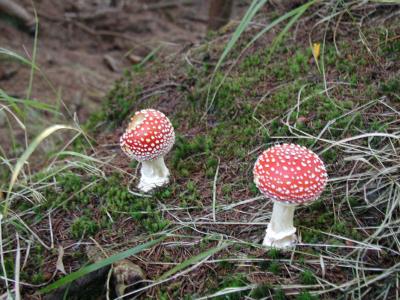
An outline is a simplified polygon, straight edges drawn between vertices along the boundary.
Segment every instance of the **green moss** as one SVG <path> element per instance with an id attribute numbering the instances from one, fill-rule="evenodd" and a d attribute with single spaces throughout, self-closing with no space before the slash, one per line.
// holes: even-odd
<path id="1" fill-rule="evenodd" d="M 240 287 L 244 286 L 248 284 L 248 280 L 246 278 L 245 274 L 239 273 L 238 274 L 225 277 L 220 284 L 218 290 L 222 290 L 226 288 L 231 288 Z M 214 299 L 223 300 L 237 300 L 241 299 L 250 292 L 247 291 L 243 291 L 245 292 L 237 292 L 226 294 L 228 295 L 220 296 L 219 296 Z"/>
<path id="2" fill-rule="evenodd" d="M 273 299 L 274 300 L 283 300 L 287 299 L 285 294 L 283 290 L 282 289 L 278 289 L 274 292 Z"/>
<path id="3" fill-rule="evenodd" d="M 224 196 L 228 196 L 232 193 L 233 189 L 232 185 L 230 184 L 224 184 L 221 189 L 221 193 L 222 192 Z"/>
<path id="4" fill-rule="evenodd" d="M 71 233 L 73 237 L 77 239 L 81 238 L 85 236 L 92 236 L 97 232 L 98 228 L 98 224 L 94 221 L 85 216 L 77 218 L 75 218 L 71 227 Z"/>
<path id="5" fill-rule="evenodd" d="M 398 78 L 391 78 L 381 84 L 380 89 L 381 93 L 384 94 L 400 94 L 400 79 Z"/>
<path id="6" fill-rule="evenodd" d="M 51 207 L 56 207 L 69 213 L 71 211 L 79 211 L 80 216 L 76 218 L 71 226 L 71 233 L 74 238 L 81 238 L 83 234 L 88 235 L 92 235 L 102 228 L 110 228 L 112 224 L 110 220 L 109 216 L 116 220 L 127 215 L 131 215 L 135 221 L 138 221 L 140 226 L 147 231 L 153 233 L 164 229 L 169 223 L 162 215 L 156 206 L 156 199 L 150 198 L 139 198 L 130 193 L 123 183 L 121 174 L 115 173 L 110 175 L 106 178 L 91 176 L 82 176 L 78 174 L 70 172 L 66 172 L 49 179 L 57 184 L 45 189 L 44 195 L 47 200 L 42 206 L 34 206 L 36 220 L 31 221 L 39 221 L 45 216 L 42 212 Z M 155 198 L 164 199 L 171 197 L 173 193 L 172 189 L 167 189 L 155 194 Z M 93 213 L 93 209 L 99 210 L 99 219 L 96 221 L 92 220 Z"/>
<path id="7" fill-rule="evenodd" d="M 310 270 L 304 270 L 300 275 L 300 280 L 302 284 L 311 285 L 316 283 L 316 279 L 312 271 Z"/>
<path id="8" fill-rule="evenodd" d="M 271 295 L 271 291 L 272 289 L 270 285 L 266 284 L 261 284 L 252 290 L 249 295 L 252 299 L 261 299 L 267 296 Z"/>
<path id="9" fill-rule="evenodd" d="M 288 63 L 289 67 L 289 74 L 294 78 L 298 77 L 299 75 L 308 71 L 309 69 L 308 60 L 310 56 L 303 53 L 305 52 L 302 51 L 298 51 L 289 59 Z"/>
<path id="10" fill-rule="evenodd" d="M 252 183 L 249 183 L 249 189 L 253 196 L 254 195 L 258 195 L 259 193 L 259 191 L 255 183 L 254 182 L 250 182 Z"/>
<path id="11" fill-rule="evenodd" d="M 0 268 L 0 275 L 2 276 L 6 276 L 7 274 L 7 278 L 13 278 L 14 274 L 14 261 L 13 257 L 5 257 L 4 260 L 4 268 Z M 5 269 L 6 273 L 5 275 L 4 271 Z"/>
<path id="12" fill-rule="evenodd" d="M 359 205 L 361 203 L 360 199 L 359 199 L 356 197 L 348 197 L 347 199 L 349 204 L 351 207 L 355 207 Z"/>
<path id="13" fill-rule="evenodd" d="M 151 233 L 155 233 L 164 229 L 169 225 L 169 221 L 163 217 L 159 211 L 155 208 L 154 200 L 147 198 L 136 198 L 131 204 L 129 209 L 131 213 L 132 218 L 140 223 L 147 231 Z"/>
<path id="14" fill-rule="evenodd" d="M 280 272 L 281 271 L 280 264 L 276 262 L 272 262 L 269 264 L 268 271 L 270 272 L 274 274 L 274 275 L 278 275 Z"/>
<path id="15" fill-rule="evenodd" d="M 30 283 L 31 282 L 33 284 L 42 284 L 45 280 L 45 278 L 43 272 L 36 272 L 36 273 L 32 275 Z"/>
<path id="16" fill-rule="evenodd" d="M 194 138 L 190 140 L 182 136 L 177 135 L 172 160 L 174 167 L 179 169 L 180 163 L 184 160 L 190 156 L 197 154 L 205 153 L 209 153 L 213 146 L 213 141 L 211 137 L 202 135 L 199 135 Z"/>
<path id="17" fill-rule="evenodd" d="M 181 206 L 185 207 L 186 206 L 201 205 L 200 198 L 200 193 L 195 182 L 189 180 L 186 185 L 186 189 L 182 192 L 180 193 L 179 197 L 181 205 Z"/>
<path id="18" fill-rule="evenodd" d="M 223 260 L 218 263 L 221 268 L 229 271 L 230 270 L 234 269 L 235 265 L 231 262 L 227 260 Z"/>
<path id="19" fill-rule="evenodd" d="M 326 151 L 321 154 L 323 161 L 327 164 L 331 164 L 337 161 L 338 155 L 336 150 L 334 149 L 330 149 Z"/>
<path id="20" fill-rule="evenodd" d="M 268 252 L 269 253 L 267 253 L 270 258 L 274 259 L 278 259 L 280 257 L 281 253 L 279 249 L 275 248 L 271 248 Z"/>
<path id="21" fill-rule="evenodd" d="M 243 70 L 256 68 L 257 70 L 258 68 L 262 62 L 262 58 L 260 54 L 255 54 L 247 56 L 241 64 L 240 67 Z"/>
<path id="22" fill-rule="evenodd" d="M 325 238 L 323 234 L 322 235 L 319 231 L 311 230 L 310 230 L 306 228 L 302 228 L 301 232 L 302 240 L 304 243 L 315 244 L 321 243 L 324 239 Z M 296 221 L 295 223 L 297 223 Z M 303 223 L 302 225 L 304 225 Z"/>

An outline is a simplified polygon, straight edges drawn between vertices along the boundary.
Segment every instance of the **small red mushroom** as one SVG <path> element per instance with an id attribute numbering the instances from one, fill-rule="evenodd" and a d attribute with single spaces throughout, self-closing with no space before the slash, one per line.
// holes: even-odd
<path id="1" fill-rule="evenodd" d="M 295 206 L 312 202 L 317 199 L 324 189 L 327 182 L 327 173 L 323 162 L 315 153 L 305 147 L 294 144 L 280 144 L 272 147 L 263 152 L 258 158 L 253 169 L 254 181 L 259 190 L 265 195 L 274 201 L 274 205 L 270 223 L 269 223 L 263 243 L 266 246 L 273 246 L 279 248 L 284 248 L 293 244 L 296 240 L 296 229 L 293 225 L 293 219 Z"/>
<path id="2" fill-rule="evenodd" d="M 147 192 L 156 187 L 168 183 L 169 171 L 164 162 L 164 157 L 171 149 L 175 140 L 174 128 L 168 118 L 162 112 L 152 109 L 145 109 L 135 113 L 125 132 L 120 139 L 120 145 L 125 154 L 134 159 L 142 163 L 141 172 L 141 178 L 138 187 L 142 191 Z"/>

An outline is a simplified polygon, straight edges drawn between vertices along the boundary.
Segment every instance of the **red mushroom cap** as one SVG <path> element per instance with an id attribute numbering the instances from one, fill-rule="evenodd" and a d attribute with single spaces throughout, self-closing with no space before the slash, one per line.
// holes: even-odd
<path id="1" fill-rule="evenodd" d="M 294 144 L 280 144 L 272 147 L 263 152 L 258 158 L 253 168 L 254 181 L 258 188 L 262 193 L 276 201 L 292 204 L 302 204 L 317 199 L 324 189 L 327 181 L 327 173 L 323 161 L 313 152 L 305 147 Z"/>
<path id="2" fill-rule="evenodd" d="M 152 109 L 145 109 L 135 113 L 127 129 L 120 139 L 120 144 L 123 151 L 129 156 L 139 161 L 153 160 L 168 153 L 174 144 L 175 138 L 174 128 L 168 118 L 162 112 Z"/>

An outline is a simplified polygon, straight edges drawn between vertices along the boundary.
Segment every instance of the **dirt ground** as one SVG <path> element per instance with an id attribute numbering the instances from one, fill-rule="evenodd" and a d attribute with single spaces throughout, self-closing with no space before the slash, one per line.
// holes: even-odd
<path id="1" fill-rule="evenodd" d="M 36 75 L 33 86 L 32 98 L 54 104 L 58 94 L 72 113 L 76 112 L 81 122 L 98 107 L 101 100 L 117 78 L 128 68 L 137 63 L 158 46 L 163 46 L 159 54 L 166 55 L 176 52 L 182 47 L 196 42 L 205 36 L 209 1 L 147 1 L 143 0 L 129 1 L 119 0 L 115 1 L 107 0 L 76 1 L 72 0 L 62 1 L 39 0 L 34 2 L 34 8 L 30 0 L 21 0 L 17 3 L 22 5 L 32 14 L 37 11 L 39 21 L 37 63 L 45 76 Z M 32 56 L 34 37 L 33 31 L 20 26 L 17 21 L 4 14 L 0 14 L 0 46 L 28 57 Z M 12 62 L 0 61 L 0 87 L 10 95 L 21 98 L 25 97 L 31 69 Z M 233 14 L 233 18 L 239 9 L 235 8 Z M 48 84 L 47 79 L 51 82 L 52 87 Z"/>

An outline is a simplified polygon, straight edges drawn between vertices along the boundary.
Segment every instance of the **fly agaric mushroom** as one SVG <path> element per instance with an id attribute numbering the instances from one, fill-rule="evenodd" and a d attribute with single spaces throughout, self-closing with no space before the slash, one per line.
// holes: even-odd
<path id="1" fill-rule="evenodd" d="M 323 161 L 313 152 L 305 147 L 294 144 L 280 144 L 272 147 L 263 152 L 258 158 L 253 168 L 254 181 L 259 190 L 266 196 L 272 199 L 274 203 L 271 219 L 266 231 L 266 235 L 263 242 L 264 246 L 272 246 L 278 248 L 284 248 L 292 245 L 296 240 L 296 229 L 293 225 L 293 221 L 295 206 L 312 202 L 317 199 L 324 189 L 327 181 L 327 173 Z"/>
<path id="2" fill-rule="evenodd" d="M 164 162 L 164 157 L 171 149 L 175 140 L 174 128 L 168 118 L 162 112 L 152 109 L 145 109 L 135 113 L 125 132 L 120 139 L 120 145 L 125 154 L 134 159 L 142 163 L 141 170 L 141 178 L 138 187 L 142 192 L 147 192 L 156 187 L 169 183 L 169 171 Z"/>

